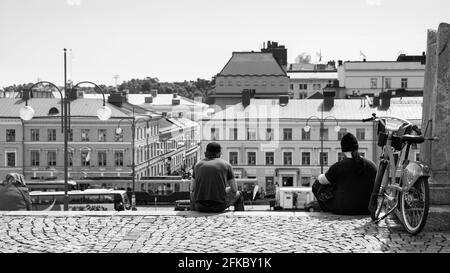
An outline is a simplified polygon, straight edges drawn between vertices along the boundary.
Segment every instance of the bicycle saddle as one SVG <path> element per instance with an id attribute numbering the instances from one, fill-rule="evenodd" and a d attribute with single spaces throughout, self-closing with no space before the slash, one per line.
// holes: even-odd
<path id="1" fill-rule="evenodd" d="M 419 144 L 424 142 L 424 140 L 425 140 L 423 136 L 409 135 L 404 135 L 401 137 L 403 142 L 415 143 Z"/>

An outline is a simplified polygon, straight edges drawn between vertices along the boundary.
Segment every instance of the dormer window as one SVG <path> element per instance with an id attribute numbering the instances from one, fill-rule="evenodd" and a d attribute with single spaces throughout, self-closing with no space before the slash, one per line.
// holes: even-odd
<path id="1" fill-rule="evenodd" d="M 51 109 L 50 107 L 48 114 L 49 116 L 54 115 L 58 115 L 59 113 L 59 112 L 58 108 L 54 107 L 52 107 Z"/>

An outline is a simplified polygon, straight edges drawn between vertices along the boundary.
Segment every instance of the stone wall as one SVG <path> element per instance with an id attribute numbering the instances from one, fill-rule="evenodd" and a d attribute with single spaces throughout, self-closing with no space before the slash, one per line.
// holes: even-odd
<path id="1" fill-rule="evenodd" d="M 432 168 L 432 176 L 430 180 L 430 192 L 432 204 L 450 204 L 450 102 L 450 25 L 445 23 L 441 23 L 437 31 L 433 30 L 429 30 L 427 40 L 427 54 L 424 89 L 423 112 L 422 128 L 424 132 L 427 127 L 426 137 L 436 136 L 439 138 L 439 142 L 427 141 L 421 146 L 421 153 L 423 161 Z"/>

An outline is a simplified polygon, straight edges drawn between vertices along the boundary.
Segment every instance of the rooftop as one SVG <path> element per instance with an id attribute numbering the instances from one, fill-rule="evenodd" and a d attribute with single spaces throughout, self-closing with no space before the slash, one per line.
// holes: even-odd
<path id="1" fill-rule="evenodd" d="M 97 111 L 103 104 L 102 99 L 78 99 L 71 102 L 70 110 L 72 116 L 88 116 L 97 117 Z M 35 112 L 34 117 L 47 117 L 53 115 L 49 115 L 49 110 L 52 108 L 57 108 L 59 115 L 61 112 L 61 100 L 54 98 L 37 98 L 28 100 L 28 105 L 32 107 Z M 19 118 L 19 110 L 25 106 L 25 101 L 13 99 L 0 99 L 0 117 Z M 111 117 L 116 118 L 128 117 L 128 115 L 120 108 L 108 103 L 105 104 L 111 109 L 112 113 Z"/>
<path id="2" fill-rule="evenodd" d="M 275 118 L 288 119 L 300 119 L 305 120 L 309 117 L 314 116 L 321 116 L 322 99 L 312 99 L 302 100 L 290 99 L 286 106 L 280 106 L 278 99 L 251 99 L 250 105 L 243 109 L 242 103 L 236 104 L 211 116 L 211 120 L 234 119 L 243 119 L 247 117 L 251 119 L 271 119 Z M 339 120 L 351 120 L 358 121 L 370 117 L 374 112 L 379 116 L 395 116 L 411 120 L 421 120 L 422 116 L 422 98 L 414 97 L 416 98 L 392 98 L 390 108 L 385 111 L 375 108 L 370 107 L 368 103 L 364 104 L 361 99 L 335 99 L 333 108 L 329 111 L 324 111 L 324 117 L 329 116 L 333 116 Z"/>
<path id="3" fill-rule="evenodd" d="M 233 52 L 233 55 L 218 75 L 219 76 L 287 76 L 283 69 L 274 58 L 272 53 L 252 52 Z"/>

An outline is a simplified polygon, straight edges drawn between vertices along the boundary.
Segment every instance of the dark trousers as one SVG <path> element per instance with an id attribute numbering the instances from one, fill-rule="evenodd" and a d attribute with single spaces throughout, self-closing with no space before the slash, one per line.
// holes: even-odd
<path id="1" fill-rule="evenodd" d="M 194 201 L 193 195 L 191 192 L 191 198 L 190 207 L 191 211 L 210 212 L 222 212 L 228 208 L 229 206 L 233 205 L 235 211 L 243 211 L 245 210 L 244 205 L 244 199 L 243 194 L 239 191 L 235 193 L 230 191 L 227 187 L 226 194 L 227 192 L 226 198 L 226 202 L 224 203 L 219 203 L 206 205 L 206 204 Z"/>
<path id="2" fill-rule="evenodd" d="M 330 188 L 332 186 L 330 185 L 325 185 L 321 184 L 317 179 L 313 184 L 312 187 L 312 191 L 317 200 L 320 207 L 323 212 L 329 212 L 330 210 L 329 206 L 327 205 L 328 201 L 324 199 L 323 192 Z"/>

